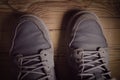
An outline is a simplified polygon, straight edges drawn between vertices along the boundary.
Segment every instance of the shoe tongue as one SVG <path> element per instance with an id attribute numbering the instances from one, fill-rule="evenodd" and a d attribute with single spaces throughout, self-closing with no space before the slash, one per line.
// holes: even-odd
<path id="1" fill-rule="evenodd" d="M 99 70 L 95 69 L 97 70 L 94 70 L 94 74 L 97 80 L 103 80 L 104 79 L 102 75 L 101 76 L 102 72 L 102 71 L 98 69 Z"/>
<path id="2" fill-rule="evenodd" d="M 90 73 L 94 74 L 94 76 L 95 76 L 97 80 L 103 80 L 103 76 L 101 74 L 103 73 L 102 69 L 98 68 L 97 67 L 98 66 L 102 64 L 102 61 L 101 63 L 97 63 L 100 61 L 96 62 L 95 62 L 90 65 L 94 65 L 94 67 L 86 67 L 86 69 L 89 68 L 87 69 L 92 68 L 94 68 L 95 66 L 96 68 L 90 71 Z M 97 51 L 101 50 L 102 49 L 98 47 L 99 48 L 97 48 L 93 50 L 84 50 L 89 52 L 90 51 L 92 52 L 90 53 L 97 54 L 96 50 Z M 93 57 L 95 56 L 88 58 L 93 61 L 98 59 L 98 57 Z"/>

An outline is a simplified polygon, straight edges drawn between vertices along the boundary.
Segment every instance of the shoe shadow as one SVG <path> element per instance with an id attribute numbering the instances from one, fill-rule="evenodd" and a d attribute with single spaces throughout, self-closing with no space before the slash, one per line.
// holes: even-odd
<path id="1" fill-rule="evenodd" d="M 17 13 L 11 12 L 9 13 L 3 13 L 6 14 L 2 16 L 0 23 L 0 67 L 1 71 L 0 69 L 1 80 L 15 80 L 13 79 L 12 79 L 14 74 L 12 70 L 13 66 L 12 68 L 12 64 L 9 54 L 9 50 L 11 45 L 12 37 L 12 36 L 14 32 L 15 26 L 14 28 L 16 21 L 17 23 L 18 16 L 22 15 Z"/>
<path id="2" fill-rule="evenodd" d="M 58 46 L 57 50 L 55 50 L 57 54 L 56 56 L 55 63 L 56 69 L 56 73 L 58 80 L 71 80 L 71 78 L 70 75 L 71 77 L 68 64 L 67 53 L 68 55 L 67 49 L 66 38 L 67 34 L 66 36 L 67 28 L 67 26 L 71 18 L 72 16 L 73 18 L 73 14 L 74 15 L 79 11 L 81 10 L 75 9 L 71 9 L 73 10 L 69 10 L 66 12 L 65 13 L 62 20 L 61 27 L 60 38 L 59 36 Z"/>

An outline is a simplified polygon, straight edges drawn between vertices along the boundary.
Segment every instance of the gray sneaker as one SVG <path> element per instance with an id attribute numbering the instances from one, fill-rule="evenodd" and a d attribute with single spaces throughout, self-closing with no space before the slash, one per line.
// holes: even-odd
<path id="1" fill-rule="evenodd" d="M 47 28 L 42 21 L 35 16 L 31 15 L 23 15 L 20 19 L 16 27 L 14 36 L 11 48 L 10 50 L 10 54 L 16 66 L 16 71 L 17 69 L 16 75 L 17 73 L 17 79 L 15 80 L 56 80 L 54 69 L 54 68 L 53 47 L 51 41 L 49 37 L 49 33 Z"/>
<path id="2" fill-rule="evenodd" d="M 73 80 L 107 80 L 111 79 L 110 73 L 108 67 L 108 58 L 107 45 L 106 40 L 103 34 L 100 23 L 99 23 L 98 19 L 95 14 L 92 13 L 87 11 L 81 11 L 77 13 L 76 13 L 71 20 L 68 26 L 69 28 L 68 33 L 69 39 L 68 37 L 68 42 L 69 48 L 68 46 L 69 52 L 69 64 L 70 64 L 73 77 Z"/>

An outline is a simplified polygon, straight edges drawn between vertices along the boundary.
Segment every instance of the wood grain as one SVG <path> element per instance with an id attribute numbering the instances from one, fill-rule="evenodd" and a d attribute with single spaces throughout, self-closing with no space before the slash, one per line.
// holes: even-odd
<path id="1" fill-rule="evenodd" d="M 8 51 L 10 47 L 11 33 L 10 35 L 12 28 L 13 24 L 9 21 L 12 21 L 12 18 L 15 18 L 14 12 L 18 11 L 19 13 L 21 12 L 33 14 L 41 18 L 49 28 L 51 38 L 54 46 L 55 52 L 55 58 L 56 70 L 58 73 L 60 80 L 69 80 L 69 73 L 67 68 L 68 66 L 67 67 L 66 53 L 67 55 L 65 39 L 66 29 L 66 23 L 70 15 L 68 16 L 67 16 L 69 11 L 73 10 L 77 11 L 76 10 L 86 9 L 93 12 L 97 14 L 97 15 L 100 19 L 101 23 L 103 26 L 103 31 L 108 42 L 109 48 L 110 61 L 110 65 L 109 65 L 112 72 L 112 76 L 116 78 L 118 80 L 120 79 L 120 73 L 118 69 L 119 69 L 120 63 L 120 18 L 119 11 L 118 7 L 119 7 L 118 3 L 120 2 L 119 0 L 115 0 L 112 2 L 111 3 L 112 0 L 105 0 L 99 1 L 101 0 L 95 0 L 95 2 L 90 2 L 94 0 L 90 0 L 46 0 L 8 0 L 1 0 L 0 3 L 0 47 L 0 63 L 2 71 L 2 76 L 6 76 L 8 77 L 1 79 L 4 80 L 9 80 L 10 76 L 10 70 L 9 72 L 10 66 L 10 62 Z"/>

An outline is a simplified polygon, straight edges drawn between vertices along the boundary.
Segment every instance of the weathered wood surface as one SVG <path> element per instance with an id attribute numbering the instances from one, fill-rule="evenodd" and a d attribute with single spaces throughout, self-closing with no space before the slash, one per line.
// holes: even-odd
<path id="1" fill-rule="evenodd" d="M 119 5 L 118 3 L 120 2 L 119 0 L 114 0 L 111 2 L 112 0 L 104 0 L 102 1 L 96 0 L 93 4 L 92 0 L 84 1 L 83 2 L 79 0 L 23 0 L 1 0 L 0 3 L 0 57 L 1 75 L 3 79 L 1 80 L 10 80 L 10 62 L 9 64 L 10 59 L 9 56 L 8 51 L 10 47 L 11 34 L 11 30 L 14 29 L 10 26 L 13 26 L 12 22 L 15 22 L 16 18 L 17 17 L 13 14 L 17 11 L 19 11 L 29 13 L 36 15 L 41 18 L 42 18 L 48 27 L 50 31 L 50 35 L 54 45 L 55 51 L 55 56 L 56 70 L 59 74 L 58 75 L 61 80 L 69 80 L 67 68 L 66 62 L 67 64 L 66 57 L 66 50 L 64 38 L 65 38 L 66 28 L 66 21 L 68 16 L 67 15 L 70 10 L 79 9 L 86 9 L 95 12 L 98 16 L 103 26 L 103 30 L 106 37 L 109 45 L 110 63 L 110 67 L 112 72 L 112 76 L 118 79 L 119 80 L 120 78 L 119 65 L 120 67 L 120 13 L 120 9 L 118 9 Z M 4 76 L 7 76 L 5 79 Z"/>

